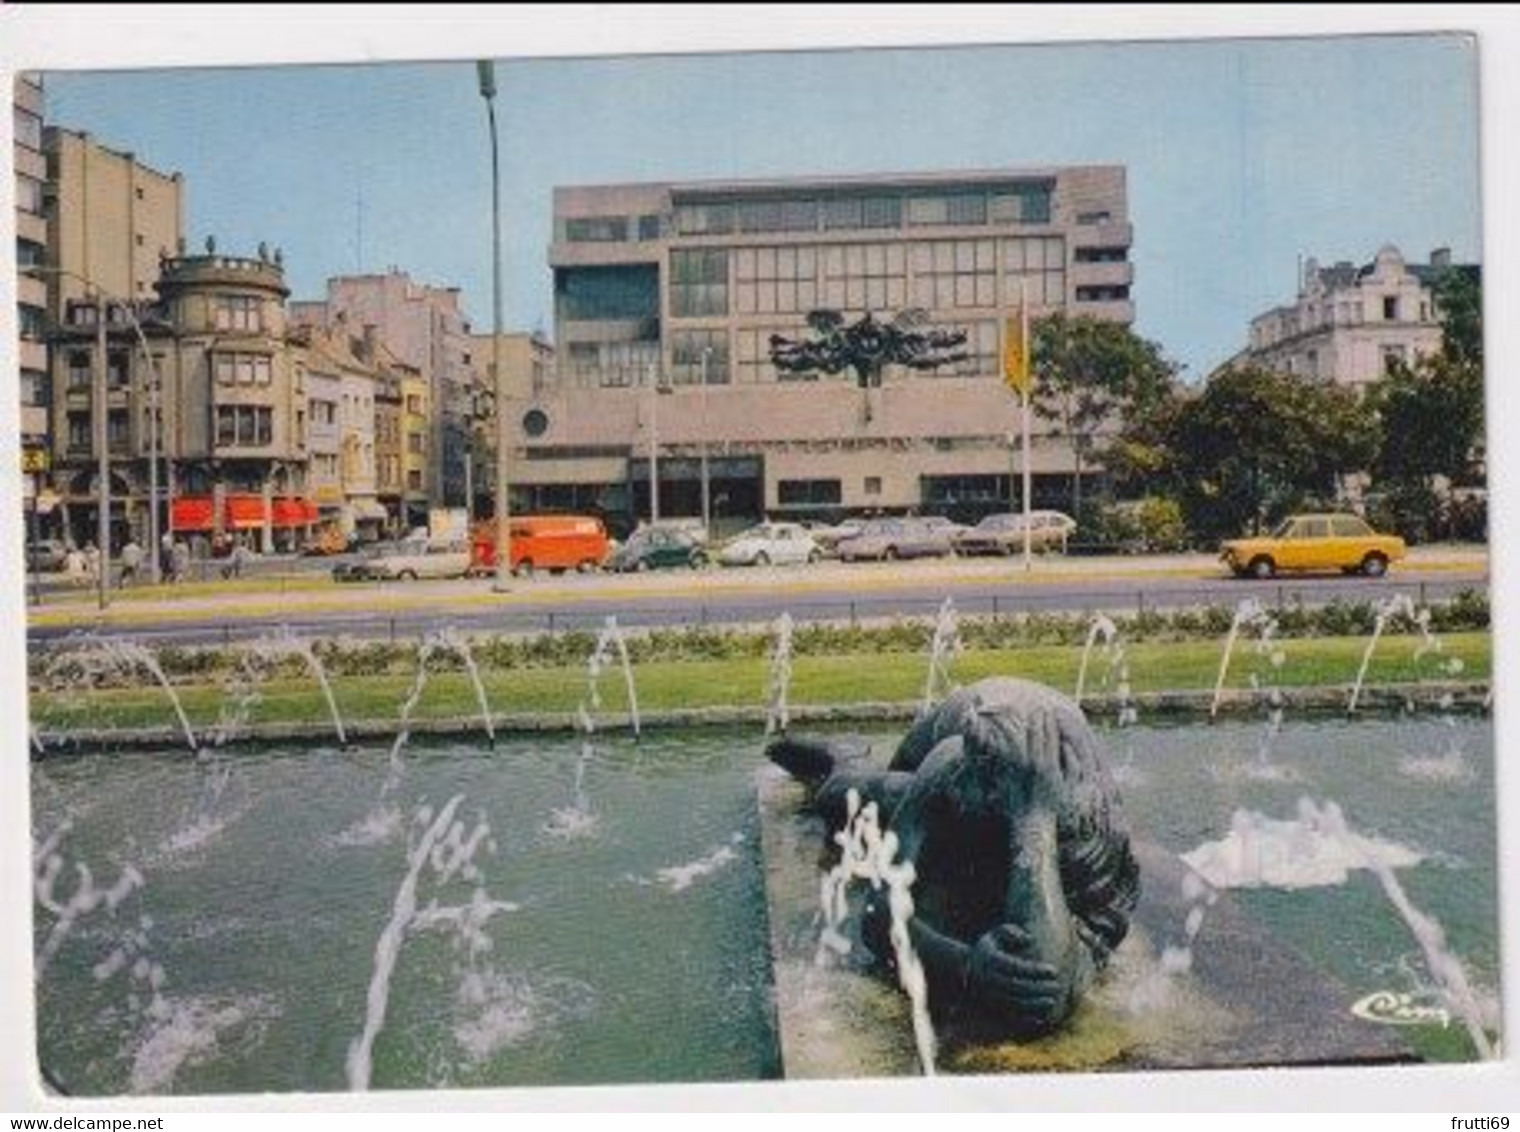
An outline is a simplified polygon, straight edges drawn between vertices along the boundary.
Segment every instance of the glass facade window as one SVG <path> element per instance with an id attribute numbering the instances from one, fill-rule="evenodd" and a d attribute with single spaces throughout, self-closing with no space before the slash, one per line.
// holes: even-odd
<path id="1" fill-rule="evenodd" d="M 16 247 L 17 267 L 22 268 L 36 267 L 45 265 L 46 257 L 44 246 L 36 241 L 18 237 L 16 241 Z"/>
<path id="2" fill-rule="evenodd" d="M 778 372 L 770 360 L 770 338 L 774 333 L 793 339 L 807 336 L 808 330 L 803 324 L 796 324 L 740 329 L 735 333 L 735 382 L 742 384 L 751 384 L 781 381 L 810 381 L 825 376 L 813 371 L 798 372 Z"/>
<path id="3" fill-rule="evenodd" d="M 920 376 L 945 378 L 956 377 L 977 377 L 1001 373 L 1000 353 L 999 320 L 989 319 L 953 325 L 947 328 L 965 332 L 967 339 L 965 345 L 959 348 L 969 356 L 960 362 L 921 372 Z"/>
<path id="4" fill-rule="evenodd" d="M 742 314 L 765 313 L 805 313 L 818 307 L 817 272 L 818 251 L 812 247 L 786 247 L 782 248 L 742 248 L 734 250 L 735 268 L 735 309 Z"/>
<path id="5" fill-rule="evenodd" d="M 1065 241 L 1059 237 L 1027 237 L 1001 240 L 1005 288 L 1004 305 L 1016 307 L 1019 303 L 1021 278 L 1029 304 L 1053 307 L 1065 304 Z"/>
<path id="6" fill-rule="evenodd" d="M 957 193 L 910 197 L 908 203 L 908 219 L 910 226 L 951 225 L 986 225 L 988 217 L 987 197 L 980 193 Z"/>
<path id="7" fill-rule="evenodd" d="M 1052 189 L 1048 184 L 1029 184 L 995 192 L 989 201 L 989 219 L 996 224 L 1050 224 Z"/>
<path id="8" fill-rule="evenodd" d="M 623 387 L 642 384 L 651 368 L 658 368 L 660 361 L 660 345 L 658 341 L 627 341 L 623 342 L 573 342 L 568 344 L 567 353 L 571 373 L 577 384 L 584 386 Z"/>
<path id="9" fill-rule="evenodd" d="M 824 278 L 822 306 L 840 311 L 894 313 L 905 305 L 907 297 L 907 253 L 904 245 L 897 243 L 832 245 L 824 249 Z"/>
<path id="10" fill-rule="evenodd" d="M 1078 286 L 1075 291 L 1075 301 L 1080 302 L 1104 302 L 1127 301 L 1129 297 L 1129 289 L 1127 285 L 1110 285 L 1106 286 Z"/>
<path id="11" fill-rule="evenodd" d="M 574 321 L 637 321 L 658 319 L 660 311 L 658 270 L 654 267 L 633 265 L 561 270 L 556 275 L 557 306 L 563 318 Z"/>
<path id="12" fill-rule="evenodd" d="M 564 221 L 565 231 L 566 242 L 623 242 L 628 240 L 629 218 L 625 216 L 606 216 L 586 218 L 569 218 Z"/>
<path id="13" fill-rule="evenodd" d="M 1085 246 L 1075 248 L 1073 252 L 1074 263 L 1098 263 L 1127 262 L 1128 248 L 1121 246 L 1110 247 L 1098 246 Z"/>
<path id="14" fill-rule="evenodd" d="M 777 484 L 778 500 L 779 505 L 800 507 L 837 506 L 842 502 L 842 490 L 841 481 L 837 479 L 806 479 L 802 480 L 779 480 Z"/>
<path id="15" fill-rule="evenodd" d="M 972 240 L 922 242 L 913 245 L 914 305 L 930 310 L 996 306 L 996 278 L 995 243 L 992 239 Z"/>
<path id="16" fill-rule="evenodd" d="M 815 200 L 794 199 L 746 201 L 737 205 L 736 213 L 738 231 L 748 233 L 788 231 L 813 231 L 817 229 L 819 220 L 818 204 Z"/>
<path id="17" fill-rule="evenodd" d="M 706 317 L 727 315 L 729 309 L 728 296 L 728 251 L 721 248 L 673 249 L 670 262 L 670 297 L 672 314 L 678 317 Z"/>
<path id="18" fill-rule="evenodd" d="M 659 240 L 661 234 L 661 217 L 657 214 L 646 214 L 638 217 L 638 240 L 643 241 Z"/>
<path id="19" fill-rule="evenodd" d="M 672 354 L 671 381 L 676 385 L 701 384 L 704 378 L 704 359 L 707 384 L 728 384 L 730 379 L 728 337 L 724 330 L 679 330 L 671 334 L 671 350 Z"/>
<path id="20" fill-rule="evenodd" d="M 715 204 L 687 205 L 675 210 L 675 226 L 679 234 L 692 236 L 726 234 L 734 232 L 735 210 L 732 204 L 719 203 Z"/>

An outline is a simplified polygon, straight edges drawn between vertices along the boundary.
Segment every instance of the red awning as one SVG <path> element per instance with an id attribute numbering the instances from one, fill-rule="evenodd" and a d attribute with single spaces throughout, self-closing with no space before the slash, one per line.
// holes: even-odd
<path id="1" fill-rule="evenodd" d="M 229 494 L 226 499 L 226 523 L 229 528 L 237 530 L 260 528 L 264 525 L 266 511 L 263 497 L 258 495 L 241 495 Z"/>
<path id="2" fill-rule="evenodd" d="M 272 524 L 276 527 L 302 527 L 312 525 L 318 522 L 318 513 L 316 505 L 309 500 L 298 498 L 277 498 L 273 500 L 272 515 Z"/>
<path id="3" fill-rule="evenodd" d="M 170 526 L 172 531 L 211 531 L 214 526 L 214 502 L 212 496 L 182 496 L 173 498 L 170 517 Z"/>

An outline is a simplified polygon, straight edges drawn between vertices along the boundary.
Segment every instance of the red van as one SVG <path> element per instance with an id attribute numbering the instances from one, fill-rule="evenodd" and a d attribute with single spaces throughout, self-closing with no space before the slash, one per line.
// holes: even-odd
<path id="1" fill-rule="evenodd" d="M 536 569 L 559 573 L 572 569 L 583 572 L 599 569 L 608 557 L 610 544 L 605 526 L 600 519 L 589 516 L 567 515 L 537 515 L 511 518 L 510 523 L 510 548 L 512 573 L 530 577 Z M 492 573 L 497 569 L 495 521 L 486 521 L 475 525 L 472 534 L 472 570 L 477 573 Z"/>

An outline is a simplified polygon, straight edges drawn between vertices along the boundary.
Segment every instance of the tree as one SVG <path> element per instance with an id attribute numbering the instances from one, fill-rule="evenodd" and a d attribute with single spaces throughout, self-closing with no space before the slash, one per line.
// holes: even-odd
<path id="1" fill-rule="evenodd" d="M 1442 323 L 1442 343 L 1439 353 L 1418 358 L 1412 367 L 1397 363 L 1369 392 L 1369 400 L 1381 423 L 1381 441 L 1373 468 L 1384 521 L 1413 540 L 1449 535 L 1450 485 L 1472 479 L 1483 460 L 1484 398 L 1482 292 L 1476 269 L 1454 267 L 1441 270 L 1432 286 Z"/>
<path id="2" fill-rule="evenodd" d="M 1211 539 L 1260 529 L 1264 522 L 1310 503 L 1324 503 L 1334 498 L 1338 476 L 1367 469 L 1377 453 L 1377 420 L 1370 407 L 1350 390 L 1313 379 L 1251 367 L 1227 367 L 1213 374 L 1200 393 L 1181 402 L 1172 418 L 1166 443 L 1189 528 L 1198 536 Z"/>
<path id="3" fill-rule="evenodd" d="M 1105 427 L 1114 428 L 1120 421 L 1143 417 L 1167 398 L 1178 367 L 1163 357 L 1159 346 L 1142 338 L 1124 324 L 1057 312 L 1037 320 L 1033 325 L 1031 355 L 1035 385 L 1034 410 L 1041 418 L 1056 422 L 1056 433 L 1070 439 L 1073 451 L 1072 513 L 1081 511 L 1081 477 L 1095 449 L 1097 436 Z"/>

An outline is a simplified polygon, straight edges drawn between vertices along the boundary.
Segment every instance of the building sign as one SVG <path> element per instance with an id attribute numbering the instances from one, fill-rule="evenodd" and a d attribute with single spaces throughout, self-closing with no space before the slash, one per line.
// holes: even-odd
<path id="1" fill-rule="evenodd" d="M 22 450 L 22 473 L 34 475 L 46 473 L 50 468 L 50 450 L 43 448 L 33 448 L 29 447 Z"/>

